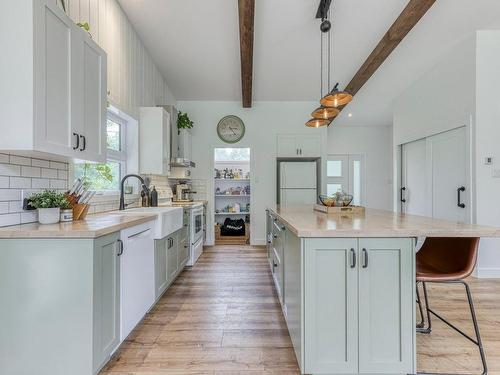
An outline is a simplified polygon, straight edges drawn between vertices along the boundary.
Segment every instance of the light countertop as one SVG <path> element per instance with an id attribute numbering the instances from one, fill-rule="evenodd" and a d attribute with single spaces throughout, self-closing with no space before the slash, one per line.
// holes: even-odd
<path id="1" fill-rule="evenodd" d="M 284 208 L 277 206 L 269 209 L 291 231 L 300 237 L 500 237 L 500 228 L 467 224 L 413 215 L 408 215 L 387 211 L 367 208 L 364 215 L 343 214 L 339 215 L 329 214 L 314 211 L 312 206 L 296 206 Z"/>
<path id="2" fill-rule="evenodd" d="M 38 223 L 18 225 L 0 228 L 0 239 L 19 238 L 95 238 L 137 225 L 151 221 L 156 219 L 157 215 L 146 213 L 139 215 L 122 215 L 118 212 L 109 212 L 100 214 L 90 215 L 84 220 L 56 224 L 44 225 Z"/>

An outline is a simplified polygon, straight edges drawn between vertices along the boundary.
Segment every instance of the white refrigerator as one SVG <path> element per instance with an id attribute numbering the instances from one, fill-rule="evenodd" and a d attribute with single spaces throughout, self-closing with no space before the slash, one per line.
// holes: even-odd
<path id="1" fill-rule="evenodd" d="M 288 161 L 280 162 L 280 175 L 279 188 L 280 206 L 308 204 L 313 204 L 317 202 L 318 191 L 317 180 L 317 162 L 303 162 L 299 161 L 295 162 Z"/>

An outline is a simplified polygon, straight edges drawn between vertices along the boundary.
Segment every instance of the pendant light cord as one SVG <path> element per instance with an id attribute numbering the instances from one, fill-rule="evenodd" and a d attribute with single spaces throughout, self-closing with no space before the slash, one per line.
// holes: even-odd
<path id="1" fill-rule="evenodd" d="M 331 71 L 331 28 L 328 32 L 328 56 L 328 76 L 327 87 L 327 91 L 329 91 L 331 84 L 330 69 Z M 329 8 L 328 15 L 328 19 L 330 19 L 330 10 Z"/>
<path id="2" fill-rule="evenodd" d="M 320 97 L 324 96 L 323 95 L 323 33 L 324 32 L 320 31 L 320 51 L 321 55 L 320 62 Z"/>

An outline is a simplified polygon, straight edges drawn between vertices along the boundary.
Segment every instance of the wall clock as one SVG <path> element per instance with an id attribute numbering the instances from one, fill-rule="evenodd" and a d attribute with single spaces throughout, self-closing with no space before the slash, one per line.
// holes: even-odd
<path id="1" fill-rule="evenodd" d="M 235 143 L 240 141 L 243 137 L 245 133 L 245 126 L 243 122 L 239 117 L 232 115 L 228 115 L 220 120 L 217 126 L 217 134 L 221 140 L 227 143 Z"/>

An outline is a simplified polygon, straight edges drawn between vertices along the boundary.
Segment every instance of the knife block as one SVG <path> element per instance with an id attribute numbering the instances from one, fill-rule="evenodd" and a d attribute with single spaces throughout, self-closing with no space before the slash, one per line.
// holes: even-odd
<path id="1" fill-rule="evenodd" d="M 90 205 L 86 204 L 74 204 L 73 207 L 73 221 L 82 220 L 84 220 L 87 215 L 88 211 L 89 211 Z"/>

